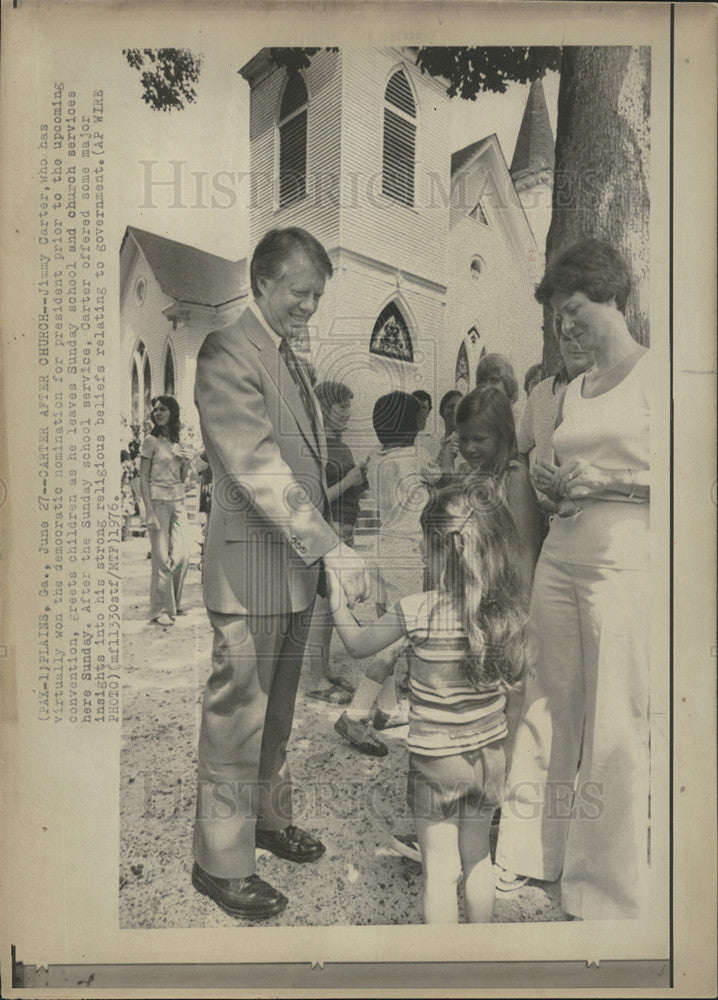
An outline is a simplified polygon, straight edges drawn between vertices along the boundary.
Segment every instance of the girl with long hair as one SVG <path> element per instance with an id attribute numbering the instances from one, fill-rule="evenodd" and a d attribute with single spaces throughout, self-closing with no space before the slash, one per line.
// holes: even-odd
<path id="1" fill-rule="evenodd" d="M 181 606 L 182 589 L 188 566 L 188 521 L 185 506 L 185 481 L 189 470 L 190 456 L 180 445 L 180 406 L 172 395 L 161 395 L 152 399 L 152 428 L 144 438 L 140 454 L 140 484 L 146 511 L 146 524 L 150 539 L 152 566 L 150 593 L 150 620 L 163 627 L 173 625 L 177 615 L 185 613 Z"/>
<path id="2" fill-rule="evenodd" d="M 518 686 L 529 662 L 529 649 L 524 630 L 529 591 L 517 555 L 518 542 L 513 521 L 496 482 L 488 479 L 473 484 L 461 482 L 433 492 L 421 516 L 424 556 L 432 589 L 405 597 L 375 623 L 363 628 L 353 618 L 340 585 L 330 576 L 330 602 L 337 631 L 349 653 L 358 658 L 370 656 L 403 639 L 411 645 L 410 674 L 409 765 L 407 800 L 415 821 L 424 871 L 423 913 L 424 923 L 458 923 L 457 883 L 463 874 L 467 922 L 492 921 L 495 889 L 488 839 L 492 817 L 502 798 L 506 763 L 506 694 Z"/>

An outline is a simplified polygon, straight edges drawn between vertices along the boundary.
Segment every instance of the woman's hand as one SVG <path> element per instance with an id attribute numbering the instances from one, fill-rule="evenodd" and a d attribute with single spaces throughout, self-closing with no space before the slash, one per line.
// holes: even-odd
<path id="1" fill-rule="evenodd" d="M 146 527 L 149 532 L 159 531 L 160 527 L 159 521 L 157 517 L 154 513 L 147 513 L 146 520 Z"/>
<path id="2" fill-rule="evenodd" d="M 538 461 L 535 466 L 531 469 L 531 477 L 534 487 L 555 503 L 559 501 L 563 495 L 558 490 L 556 479 L 556 475 L 560 468 L 550 462 L 542 461 Z"/>
<path id="3" fill-rule="evenodd" d="M 343 492 L 353 487 L 357 487 L 363 485 L 364 481 L 364 474 L 361 466 L 353 466 L 346 475 L 342 481 Z"/>
<path id="4" fill-rule="evenodd" d="M 607 471 L 599 468 L 580 458 L 574 458 L 557 468 L 554 477 L 555 488 L 559 491 L 559 495 L 571 499 L 588 497 L 603 493 L 611 487 L 611 481 Z"/>
<path id="5" fill-rule="evenodd" d="M 436 462 L 444 472 L 449 472 L 453 471 L 454 463 L 458 453 L 458 435 L 455 431 L 443 438 Z"/>

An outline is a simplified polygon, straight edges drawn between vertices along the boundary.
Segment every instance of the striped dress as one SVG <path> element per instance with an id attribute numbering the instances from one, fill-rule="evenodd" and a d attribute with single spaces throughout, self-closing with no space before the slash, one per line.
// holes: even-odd
<path id="1" fill-rule="evenodd" d="M 460 665 L 469 648 L 468 640 L 462 626 L 459 614 L 452 600 L 435 591 L 405 597 L 394 607 L 403 624 L 415 655 L 410 667 L 410 708 L 408 746 L 413 753 L 429 756 L 448 756 L 476 749 L 504 738 L 507 732 L 505 713 L 505 695 L 496 687 L 477 691 L 465 677 Z"/>

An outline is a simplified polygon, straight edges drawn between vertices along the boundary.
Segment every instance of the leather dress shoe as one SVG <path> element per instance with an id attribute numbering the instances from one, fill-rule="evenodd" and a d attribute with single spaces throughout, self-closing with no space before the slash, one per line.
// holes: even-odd
<path id="1" fill-rule="evenodd" d="M 276 830 L 256 829 L 256 847 L 270 851 L 277 856 L 287 860 L 302 863 L 316 860 L 324 854 L 325 846 L 315 837 L 293 825 L 289 825 L 282 830 Z"/>
<path id="2" fill-rule="evenodd" d="M 222 879 L 209 875 L 195 862 L 192 872 L 192 883 L 196 890 L 212 899 L 219 907 L 232 916 L 253 919 L 261 919 L 276 915 L 286 907 L 288 900 L 283 894 L 255 874 L 242 878 Z"/>

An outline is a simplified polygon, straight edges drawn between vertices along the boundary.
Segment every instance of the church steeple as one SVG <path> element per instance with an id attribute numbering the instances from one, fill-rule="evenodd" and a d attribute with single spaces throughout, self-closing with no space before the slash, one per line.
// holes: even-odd
<path id="1" fill-rule="evenodd" d="M 517 192 L 525 210 L 541 255 L 545 253 L 545 243 L 551 217 L 554 162 L 554 143 L 542 81 L 538 79 L 531 84 L 511 164 L 510 171 Z"/>
<path id="2" fill-rule="evenodd" d="M 538 79 L 531 84 L 510 170 L 515 183 L 528 174 L 535 174 L 547 169 L 553 171 L 554 163 L 554 143 L 542 81 Z"/>

